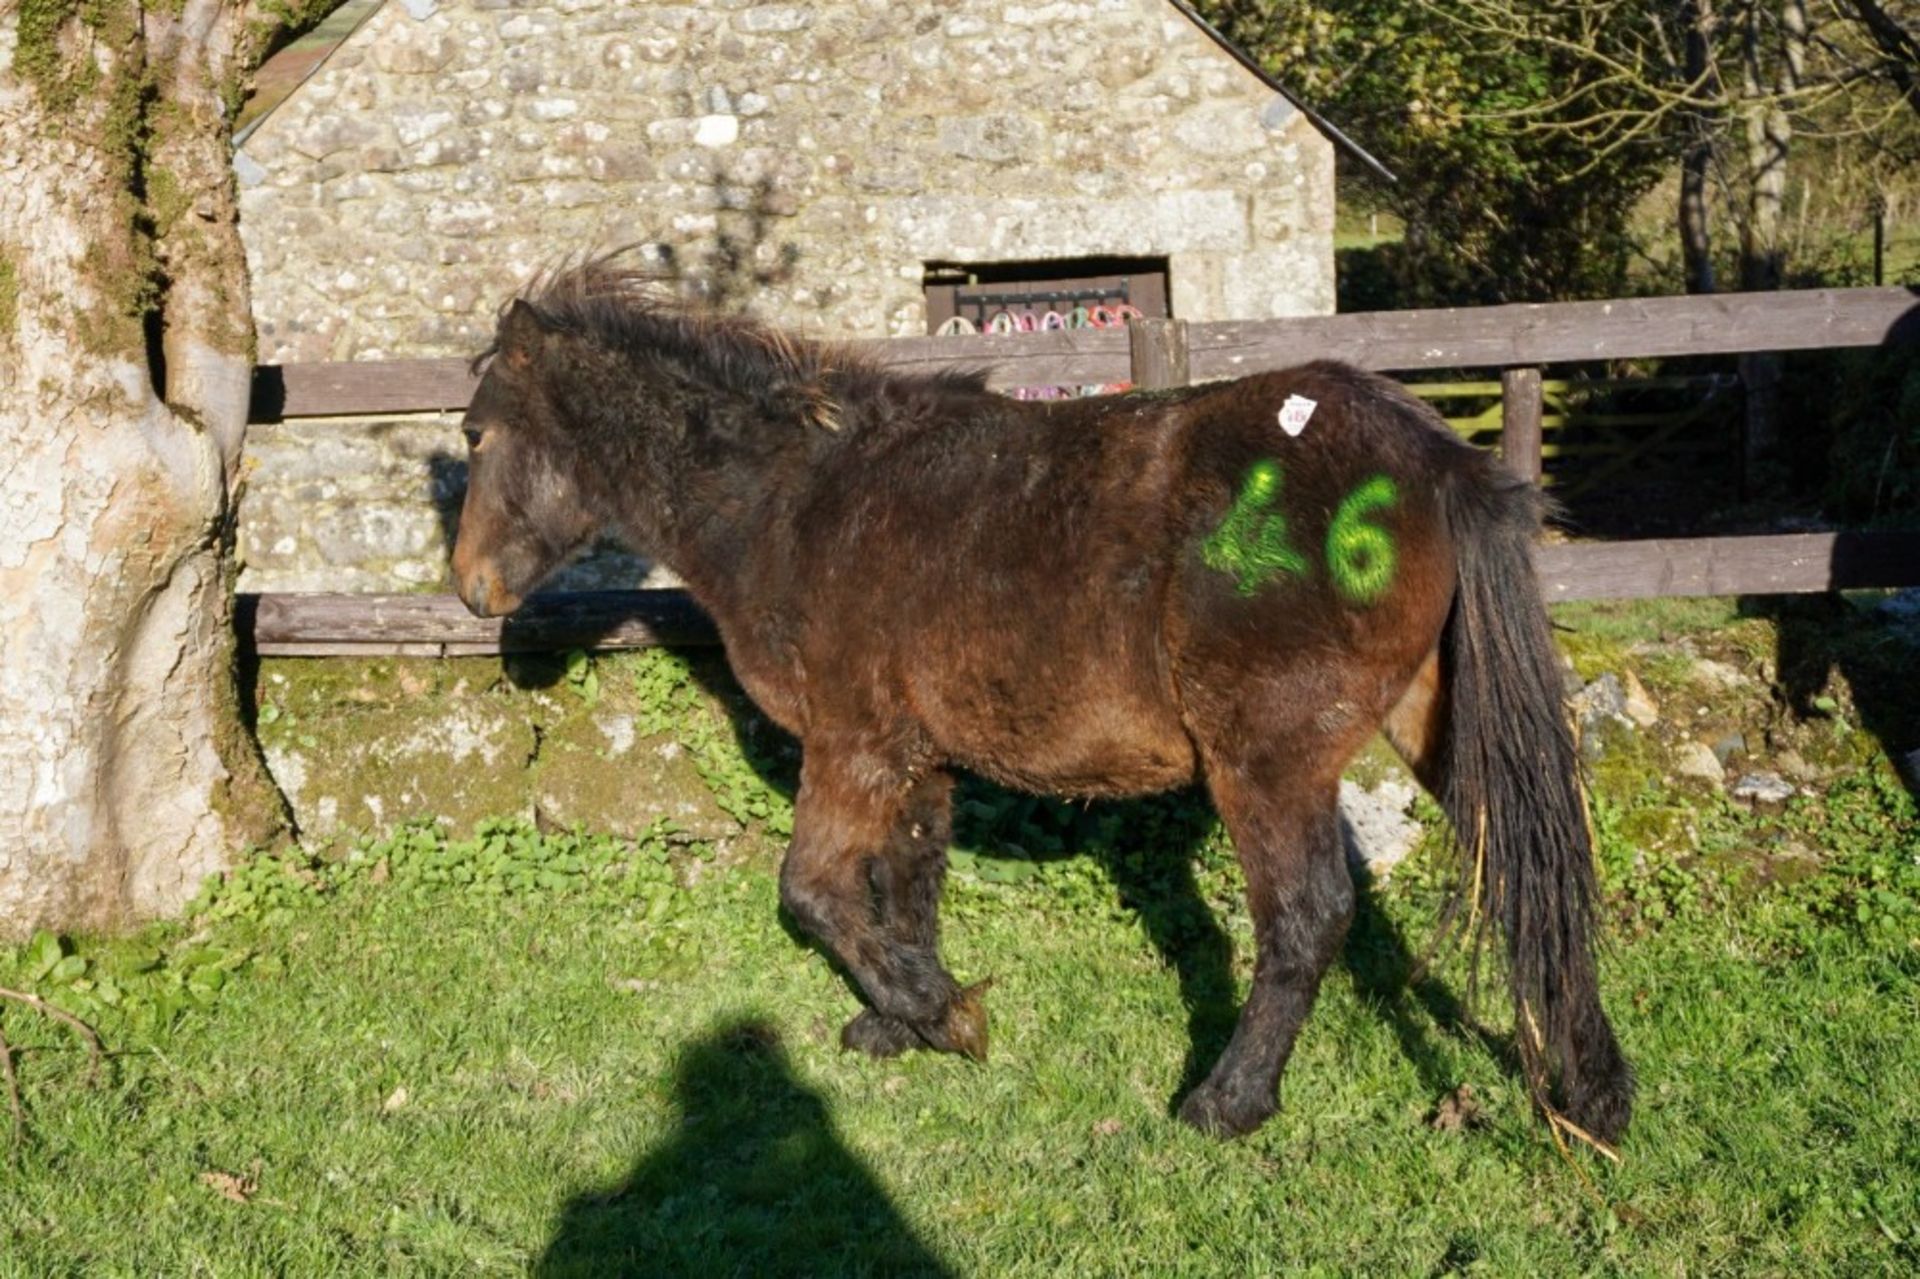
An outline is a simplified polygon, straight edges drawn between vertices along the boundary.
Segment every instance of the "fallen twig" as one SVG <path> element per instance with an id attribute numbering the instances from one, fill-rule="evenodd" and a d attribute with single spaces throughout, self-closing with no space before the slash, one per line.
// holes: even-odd
<path id="1" fill-rule="evenodd" d="M 19 1003 L 42 1015 L 65 1024 L 86 1042 L 89 1053 L 88 1084 L 97 1083 L 103 1054 L 102 1044 L 96 1032 L 83 1020 L 31 993 L 0 987 L 0 1000 Z M 12 1122 L 13 1140 L 17 1144 L 25 1130 L 25 1114 L 12 1047 L 0 1032 L 0 1078 L 4 1079 Z"/>
<path id="2" fill-rule="evenodd" d="M 4 1075 L 10 1107 L 14 1135 L 16 1143 L 24 1126 L 24 1112 L 10 1046 L 5 1038 L 4 1033 L 0 1030 L 0 1075 Z"/>

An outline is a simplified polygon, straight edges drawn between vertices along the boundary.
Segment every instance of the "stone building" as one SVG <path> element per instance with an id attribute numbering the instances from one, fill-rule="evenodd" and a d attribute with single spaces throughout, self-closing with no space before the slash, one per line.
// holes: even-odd
<path id="1" fill-rule="evenodd" d="M 785 323 L 856 337 L 926 333 L 926 273 L 940 264 L 1046 264 L 1053 276 L 1075 274 L 1074 262 L 1123 259 L 1164 268 L 1172 313 L 1201 319 L 1258 318 L 1333 309 L 1333 142 L 1311 120 L 1168 0 L 835 0 L 801 5 L 719 0 L 673 4 L 612 0 L 356 0 L 331 35 L 282 56 L 307 79 L 280 88 L 286 65 L 263 72 L 265 115 L 249 128 L 237 158 L 263 362 L 463 354 L 482 342 L 500 299 L 561 250 L 641 242 L 666 246 L 693 271 L 709 265 L 723 237 L 759 256 L 737 272 L 755 311 Z"/>
<path id="2" fill-rule="evenodd" d="M 1251 69 L 1174 0 L 832 0 L 796 5 L 734 0 L 351 0 L 327 25 L 265 66 L 236 160 L 262 362 L 466 355 L 487 341 L 498 304 L 539 268 L 568 251 L 632 243 L 763 317 L 825 335 L 871 337 L 928 333 L 929 298 L 951 282 L 1124 278 L 1146 287 L 1171 314 L 1197 319 L 1259 318 L 1333 310 L 1334 132 Z M 433 457 L 452 432 L 415 423 L 367 429 L 270 427 L 256 433 L 252 504 L 242 528 L 246 589 L 404 589 L 438 582 L 445 535 L 425 496 L 458 483 Z"/>

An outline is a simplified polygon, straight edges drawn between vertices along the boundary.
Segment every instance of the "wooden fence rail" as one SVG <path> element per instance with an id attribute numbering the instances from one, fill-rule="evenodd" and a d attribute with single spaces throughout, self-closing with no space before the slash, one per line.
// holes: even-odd
<path id="1" fill-rule="evenodd" d="M 1208 380 L 1333 357 L 1369 368 L 1401 372 L 1434 368 L 1502 368 L 1597 360 L 1868 346 L 1920 340 L 1920 290 L 1886 287 L 1362 313 L 1241 322 L 1176 321 L 1193 379 Z M 892 369 L 926 371 L 987 367 L 993 386 L 1093 384 L 1142 379 L 1133 364 L 1141 350 L 1129 331 L 1084 329 L 1027 334 L 893 339 L 854 344 Z M 265 365 L 255 374 L 255 420 L 446 411 L 465 407 L 475 383 L 467 361 L 455 359 Z"/>
<path id="2" fill-rule="evenodd" d="M 246 595 L 240 598 L 239 624 L 261 656 L 474 656 L 508 652 L 708 645 L 718 641 L 712 623 L 684 592 L 676 590 L 586 592 L 537 596 L 509 619 L 473 617 L 453 595 L 335 593 Z M 1536 563 L 1546 601 L 1688 595 L 1776 594 L 1899 586 L 1913 582 L 1920 563 L 1920 533 L 1827 533 L 1794 535 L 1547 545 L 1537 548 Z"/>
<path id="3" fill-rule="evenodd" d="M 1194 325 L 1193 373 L 1196 378 L 1226 377 L 1330 355 L 1373 369 L 1398 371 L 1463 367 L 1495 368 L 1601 360 L 1856 347 L 1920 340 L 1920 292 L 1903 288 L 1788 291 L 1333 315 L 1313 319 Z"/>
<path id="4" fill-rule="evenodd" d="M 899 339 L 854 344 L 894 370 L 988 369 L 994 387 L 1132 382 L 1143 388 L 1163 388 L 1332 357 L 1379 370 L 1498 368 L 1503 388 L 1502 454 L 1517 471 L 1537 480 L 1541 474 L 1542 364 L 1601 360 L 1859 347 L 1920 342 L 1920 289 L 1872 288 L 1641 299 L 1320 316 L 1252 322 L 1141 321 L 1126 329 Z M 537 649 L 710 642 L 711 623 L 679 592 L 607 592 L 549 596 L 507 621 L 473 619 L 450 595 L 268 595 L 242 598 L 239 622 L 262 654 L 407 653 L 446 655 Z M 1759 594 L 1920 585 L 1920 534 L 1841 533 L 1543 546 L 1538 562 L 1548 599 L 1641 597 L 1686 594 Z M 255 421 L 455 411 L 466 405 L 477 381 L 465 360 L 267 365 L 256 372 L 252 410 Z"/>

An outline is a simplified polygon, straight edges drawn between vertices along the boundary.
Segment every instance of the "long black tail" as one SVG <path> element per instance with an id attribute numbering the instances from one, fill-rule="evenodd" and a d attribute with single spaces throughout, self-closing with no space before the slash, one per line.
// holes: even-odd
<path id="1" fill-rule="evenodd" d="M 1568 1119 L 1592 1136 L 1613 1142 L 1626 1130 L 1634 1082 L 1600 1003 L 1592 932 L 1595 895 L 1593 856 L 1574 739 L 1565 714 L 1560 669 L 1531 556 L 1546 504 L 1536 489 L 1481 454 L 1451 477 L 1445 505 L 1459 569 L 1456 600 L 1442 640 L 1442 672 L 1449 699 L 1440 799 L 1453 825 L 1463 854 L 1457 911 L 1464 911 L 1475 947 L 1491 923 L 1505 935 L 1521 1065 L 1533 1096 L 1548 1117 Z"/>

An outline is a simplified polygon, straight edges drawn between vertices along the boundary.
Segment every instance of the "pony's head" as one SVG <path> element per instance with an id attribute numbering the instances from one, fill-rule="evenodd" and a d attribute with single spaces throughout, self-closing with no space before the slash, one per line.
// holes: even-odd
<path id="1" fill-rule="evenodd" d="M 750 319 L 690 311 L 665 296 L 659 277 L 617 264 L 611 254 L 555 270 L 502 310 L 486 368 L 463 422 L 469 448 L 469 483 L 452 556 L 459 597 L 479 616 L 509 614 L 562 563 L 603 532 L 684 573 L 679 553 L 712 567 L 728 559 L 726 551 L 688 546 L 695 533 L 722 541 L 735 535 L 773 487 L 778 468 L 799 468 L 842 437 L 842 408 L 874 400 L 867 428 L 926 419 L 931 401 L 957 393 L 985 396 L 979 374 L 898 377 L 840 347 L 806 341 Z"/>
<path id="2" fill-rule="evenodd" d="M 564 419 L 555 391 L 558 347 L 568 338 L 532 303 L 522 299 L 513 301 L 500 319 L 489 363 L 462 422 L 468 449 L 468 482 L 452 558 L 454 582 L 460 598 L 478 617 L 511 614 L 540 583 L 600 531 L 603 521 L 582 482 L 576 434 Z"/>

